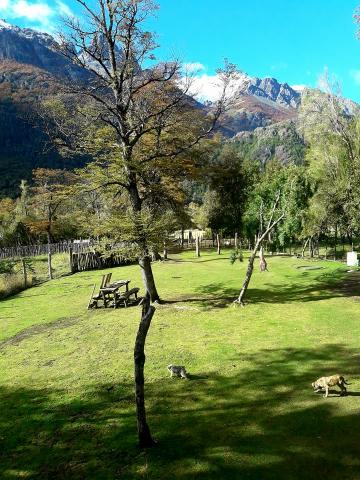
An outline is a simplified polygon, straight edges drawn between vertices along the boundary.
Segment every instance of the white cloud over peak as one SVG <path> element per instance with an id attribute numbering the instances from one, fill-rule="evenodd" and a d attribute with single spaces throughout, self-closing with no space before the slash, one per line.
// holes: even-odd
<path id="1" fill-rule="evenodd" d="M 194 96 L 200 101 L 210 100 L 211 101 L 215 101 L 220 98 L 221 92 L 221 86 L 219 77 L 216 75 L 209 75 L 204 73 L 200 75 L 194 76 L 191 80 L 191 85 L 189 93 Z"/>
<path id="2" fill-rule="evenodd" d="M 290 87 L 296 91 L 301 92 L 305 90 L 307 88 L 309 88 L 304 84 L 301 84 L 297 85 L 290 85 L 292 86 Z"/>
<path id="3" fill-rule="evenodd" d="M 190 83 L 189 93 L 196 98 L 199 102 L 209 101 L 213 102 L 219 100 L 223 91 L 223 85 L 221 79 L 218 75 L 211 75 L 204 73 L 191 76 Z M 236 91 L 249 77 L 245 74 L 238 74 L 231 82 L 227 89 L 226 97 L 231 97 Z"/>
<path id="4" fill-rule="evenodd" d="M 21 19 L 21 20 L 30 22 L 30 26 L 33 28 L 51 33 L 55 32 L 56 26 L 56 20 L 59 14 L 62 15 L 71 15 L 72 13 L 70 8 L 67 4 L 60 0 L 56 0 L 51 7 L 48 2 L 43 0 L 0 0 L 0 14 L 9 21 Z"/>
<path id="5" fill-rule="evenodd" d="M 191 63 L 186 63 L 184 64 L 184 68 L 185 72 L 190 73 L 198 72 L 207 70 L 206 69 L 206 68 L 202 63 L 198 62 L 195 62 Z"/>

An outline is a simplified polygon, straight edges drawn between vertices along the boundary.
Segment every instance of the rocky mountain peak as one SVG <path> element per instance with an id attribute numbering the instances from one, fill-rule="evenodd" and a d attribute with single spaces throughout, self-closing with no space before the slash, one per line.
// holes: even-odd
<path id="1" fill-rule="evenodd" d="M 84 78 L 84 72 L 68 60 L 59 52 L 57 42 L 51 35 L 28 28 L 22 28 L 9 24 L 4 20 L 0 20 L 0 60 L 18 62 L 16 63 L 31 65 L 44 70 L 56 76 L 78 79 Z"/>
<path id="2" fill-rule="evenodd" d="M 7 23 L 5 19 L 0 19 L 0 29 L 11 29 L 14 27 L 8 23 Z"/>
<path id="3" fill-rule="evenodd" d="M 286 83 L 279 83 L 275 78 L 267 77 L 263 78 L 263 79 L 255 77 L 247 77 L 239 87 L 235 94 L 236 96 L 249 95 L 257 97 L 261 99 L 273 102 L 286 108 L 296 108 L 299 106 L 301 98 L 301 94 Z"/>

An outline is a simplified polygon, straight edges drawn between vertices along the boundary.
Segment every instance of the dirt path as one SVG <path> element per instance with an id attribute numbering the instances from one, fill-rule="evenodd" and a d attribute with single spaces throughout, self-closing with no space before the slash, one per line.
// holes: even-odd
<path id="1" fill-rule="evenodd" d="M 73 325 L 81 319 L 77 317 L 64 317 L 66 318 L 61 318 L 51 323 L 42 324 L 33 326 L 28 328 L 9 338 L 0 342 L 0 351 L 7 347 L 11 345 L 15 346 L 19 345 L 22 341 L 27 339 L 35 335 L 41 334 L 46 332 L 50 332 L 53 330 L 66 328 Z"/>

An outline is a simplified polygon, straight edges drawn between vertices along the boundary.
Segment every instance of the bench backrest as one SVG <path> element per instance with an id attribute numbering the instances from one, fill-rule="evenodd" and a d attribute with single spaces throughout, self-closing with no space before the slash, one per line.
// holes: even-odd
<path id="1" fill-rule="evenodd" d="M 100 290 L 101 289 L 105 287 L 109 284 L 111 279 L 112 273 L 109 273 L 104 275 L 103 274 L 100 286 Z"/>

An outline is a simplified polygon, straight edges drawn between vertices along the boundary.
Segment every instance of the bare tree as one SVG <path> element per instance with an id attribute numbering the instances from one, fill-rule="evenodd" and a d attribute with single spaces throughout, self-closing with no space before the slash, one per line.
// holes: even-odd
<path id="1" fill-rule="evenodd" d="M 127 193 L 132 216 L 137 228 L 138 261 L 141 268 L 146 297 L 135 345 L 135 377 L 139 443 L 143 447 L 154 444 L 146 422 L 143 381 L 145 356 L 144 351 L 146 337 L 155 308 L 148 306 L 150 301 L 160 301 L 152 270 L 150 253 L 146 233 L 141 224 L 141 216 L 150 194 L 155 169 L 160 165 L 177 167 L 177 160 L 187 154 L 212 132 L 226 105 L 226 90 L 235 72 L 234 66 L 227 62 L 224 70 L 218 72 L 222 83 L 222 93 L 211 114 L 195 121 L 192 115 L 194 103 L 188 96 L 192 79 L 183 75 L 181 63 L 177 60 L 169 62 L 156 63 L 154 52 L 157 46 L 154 34 L 145 30 L 144 23 L 159 7 L 151 0 L 75 0 L 84 14 L 83 20 L 71 17 L 64 19 L 65 34 L 60 35 L 62 53 L 74 63 L 91 74 L 86 83 L 69 83 L 66 91 L 81 97 L 88 106 L 81 111 L 88 125 L 101 124 L 111 131 L 111 142 L 107 142 L 108 155 L 113 159 L 112 169 L 118 172 L 107 180 L 101 179 L 99 187 L 111 187 Z M 57 127 L 67 135 L 61 123 Z"/>
<path id="2" fill-rule="evenodd" d="M 244 298 L 253 273 L 254 263 L 258 250 L 260 249 L 263 241 L 275 227 L 285 216 L 285 212 L 280 212 L 276 218 L 277 209 L 281 198 L 281 192 L 278 192 L 274 200 L 271 211 L 269 219 L 265 230 L 260 232 L 258 236 L 251 254 L 249 259 L 248 266 L 244 281 L 238 297 L 234 302 L 244 306 Z M 263 207 L 261 203 L 261 210 Z M 262 213 L 261 215 L 261 220 L 262 218 Z M 261 226 L 262 224 L 262 219 L 261 221 Z"/>
<path id="3" fill-rule="evenodd" d="M 65 18 L 66 35 L 62 35 L 61 51 L 76 64 L 90 72 L 92 77 L 87 84 L 68 85 L 70 91 L 86 98 L 90 98 L 96 108 L 86 111 L 90 121 L 100 121 L 112 129 L 116 140 L 114 150 L 119 156 L 120 179 L 110 182 L 127 191 L 134 213 L 141 212 L 144 198 L 139 190 L 139 174 L 146 166 L 159 160 L 172 162 L 179 156 L 190 150 L 211 133 L 224 109 L 226 101 L 226 89 L 234 73 L 234 67 L 228 63 L 225 70 L 219 74 L 223 83 L 223 89 L 219 101 L 208 119 L 196 128 L 189 128 L 187 138 L 178 138 L 174 135 L 170 142 L 169 132 L 175 133 L 174 127 L 179 121 L 179 117 L 188 115 L 191 104 L 188 94 L 191 86 L 191 77 L 182 77 L 182 67 L 179 61 L 156 64 L 152 67 L 143 68 L 144 63 L 154 62 L 153 52 L 157 45 L 153 34 L 143 30 L 143 23 L 157 8 L 156 4 L 150 0 L 97 0 L 97 9 L 92 9 L 92 3 L 81 0 L 76 0 L 82 7 L 87 17 L 87 22 L 84 26 L 77 18 Z M 139 245 L 142 251 L 139 262 L 144 272 L 146 287 L 152 301 L 159 300 L 152 272 L 148 250 L 145 238 L 139 239 Z"/>

